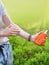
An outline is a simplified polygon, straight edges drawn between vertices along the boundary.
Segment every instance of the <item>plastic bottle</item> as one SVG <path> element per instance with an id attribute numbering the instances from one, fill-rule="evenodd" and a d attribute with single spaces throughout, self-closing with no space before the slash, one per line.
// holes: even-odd
<path id="1" fill-rule="evenodd" d="M 43 40 L 46 39 L 48 30 L 46 30 L 46 31 L 41 33 L 35 41 L 36 44 L 40 46 L 42 46 L 44 44 Z"/>

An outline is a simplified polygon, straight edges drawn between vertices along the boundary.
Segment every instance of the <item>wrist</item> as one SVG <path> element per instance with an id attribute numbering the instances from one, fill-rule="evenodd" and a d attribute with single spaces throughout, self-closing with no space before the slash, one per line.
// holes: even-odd
<path id="1" fill-rule="evenodd" d="M 35 41 L 34 36 L 31 36 L 30 41 L 33 42 Z"/>
<path id="2" fill-rule="evenodd" d="M 28 39 L 28 41 L 31 41 L 31 36 L 33 35 L 29 34 Z"/>
<path id="3" fill-rule="evenodd" d="M 28 38 L 28 41 L 34 42 L 34 36 L 33 36 L 30 34 Z"/>

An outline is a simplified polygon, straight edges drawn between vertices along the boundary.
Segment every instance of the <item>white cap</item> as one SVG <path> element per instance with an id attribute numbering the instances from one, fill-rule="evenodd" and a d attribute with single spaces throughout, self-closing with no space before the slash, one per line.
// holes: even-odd
<path id="1" fill-rule="evenodd" d="M 47 34 L 48 30 L 47 30 L 43 33 Z"/>

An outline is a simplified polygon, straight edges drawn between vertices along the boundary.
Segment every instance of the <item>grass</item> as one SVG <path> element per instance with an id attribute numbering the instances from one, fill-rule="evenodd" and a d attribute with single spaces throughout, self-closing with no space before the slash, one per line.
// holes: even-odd
<path id="1" fill-rule="evenodd" d="M 7 0 L 3 0 L 3 2 L 7 11 L 13 22 L 17 24 L 23 29 L 33 35 L 34 34 L 40 31 L 48 29 L 49 31 L 49 0 L 8 0 L 8 3 Z M 47 44 L 49 40 L 48 38 L 46 44 Z M 49 39 L 49 34 L 48 37 Z M 19 41 L 18 40 L 18 42 L 19 42 Z M 23 43 L 23 42 L 22 41 L 22 43 Z M 49 44 L 48 43 L 48 45 L 49 45 Z"/>
<path id="2" fill-rule="evenodd" d="M 3 3 L 4 3 L 5 7 L 9 15 L 14 23 L 18 24 L 23 29 L 29 33 L 32 34 L 32 35 L 40 31 L 44 30 L 44 31 L 47 29 L 49 30 L 49 0 L 8 0 L 8 1 L 7 0 L 3 0 Z M 40 51 L 44 50 L 43 52 L 47 53 L 49 49 L 49 34 L 48 34 L 48 37 L 44 45 L 45 46 L 39 47 L 39 46 L 37 46 L 37 45 L 33 44 L 31 42 L 28 42 L 28 41 L 19 37 L 15 37 L 15 38 L 10 38 L 11 41 L 11 43 L 14 43 L 15 42 L 16 43 L 16 47 L 15 44 L 14 44 L 13 48 L 16 48 L 17 45 L 17 49 L 15 51 L 17 53 L 17 52 L 20 52 L 20 48 L 22 52 L 22 47 L 24 51 L 24 49 L 29 52 L 31 49 L 34 53 L 36 55 L 36 52 L 38 52 L 38 50 L 39 50 L 39 53 Z M 26 50 L 26 48 L 29 48 Z M 44 64 L 41 64 L 41 65 L 44 65 Z M 34 49 L 34 48 L 36 48 Z M 38 48 L 38 50 L 37 49 Z M 35 50 L 36 49 L 36 51 Z M 32 60 L 33 61 L 33 59 Z M 26 64 L 27 65 L 27 63 Z M 16 41 L 15 41 L 16 40 Z M 30 43 L 31 43 L 31 44 Z M 15 47 L 14 47 L 15 46 Z M 23 47 L 24 47 L 24 48 Z M 19 49 L 19 50 L 18 50 Z M 33 49 L 33 50 L 32 49 Z M 39 49 L 40 49 L 40 50 Z M 17 51 L 16 51 L 17 50 Z M 14 52 L 14 51 L 13 51 Z M 34 51 L 35 51 L 35 52 Z M 30 52 L 31 53 L 31 52 Z M 38 55 L 38 54 L 37 54 Z M 40 55 L 40 54 L 39 55 Z M 44 55 L 44 54 L 43 54 Z M 32 57 L 32 56 L 31 56 Z M 42 56 L 43 57 L 43 56 Z M 28 60 L 29 61 L 29 60 Z M 24 64 L 25 65 L 25 64 Z"/>

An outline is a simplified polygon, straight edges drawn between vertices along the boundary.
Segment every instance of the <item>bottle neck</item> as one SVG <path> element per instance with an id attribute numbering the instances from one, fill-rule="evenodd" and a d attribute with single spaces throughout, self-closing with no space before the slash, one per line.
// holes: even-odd
<path id="1" fill-rule="evenodd" d="M 48 30 L 47 30 L 43 33 L 47 34 Z"/>

